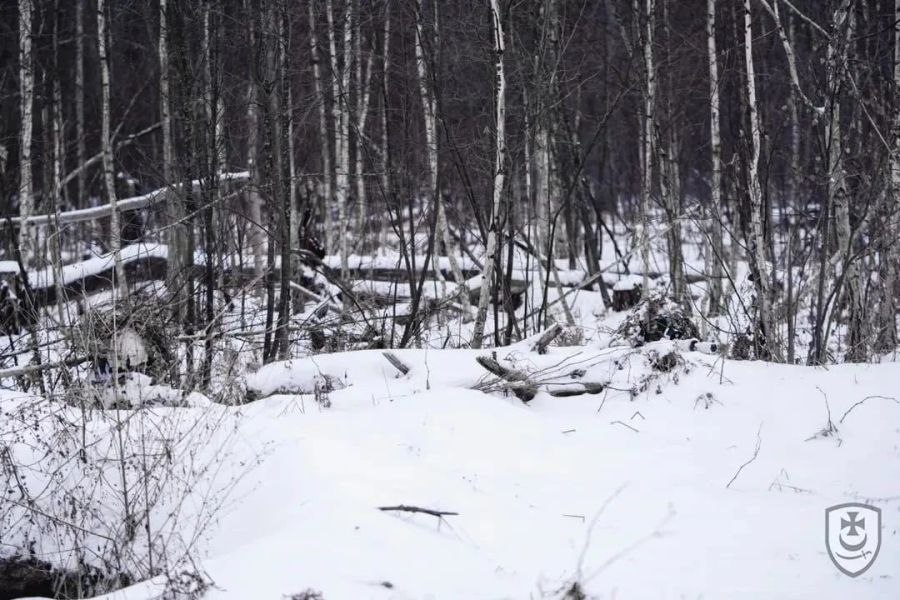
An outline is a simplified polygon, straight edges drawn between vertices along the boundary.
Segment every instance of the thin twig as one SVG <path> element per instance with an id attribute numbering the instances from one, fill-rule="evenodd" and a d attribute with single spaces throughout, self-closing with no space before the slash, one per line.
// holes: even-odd
<path id="1" fill-rule="evenodd" d="M 755 461 L 758 456 L 760 450 L 761 444 L 761 433 L 762 423 L 760 423 L 757 434 L 757 441 L 756 446 L 754 452 L 752 456 L 749 460 L 742 464 L 726 486 L 726 488 L 730 488 L 730 486 L 738 477 L 744 468 L 750 464 Z"/>
<path id="2" fill-rule="evenodd" d="M 872 396 L 868 396 L 849 407 L 839 420 L 839 423 L 843 423 L 844 420 L 849 414 L 853 409 L 871 399 L 879 399 L 890 400 L 900 405 L 900 401 L 893 397 L 882 396 L 878 395 L 874 395 Z"/>
<path id="3" fill-rule="evenodd" d="M 624 422 L 619 420 L 616 420 L 611 422 L 611 424 L 619 424 L 637 433 L 640 433 L 640 431 Z"/>
<path id="4" fill-rule="evenodd" d="M 418 513 L 427 514 L 442 519 L 447 516 L 456 516 L 460 513 L 448 511 L 443 511 L 431 509 L 408 505 L 398 505 L 394 506 L 386 506 L 378 507 L 378 510 L 386 512 L 390 512 L 394 511 L 401 512 Z"/>

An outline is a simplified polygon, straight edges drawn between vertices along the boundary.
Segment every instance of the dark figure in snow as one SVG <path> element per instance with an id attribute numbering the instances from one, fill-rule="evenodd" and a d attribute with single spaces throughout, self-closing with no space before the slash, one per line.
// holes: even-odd
<path id="1" fill-rule="evenodd" d="M 122 223 L 121 228 L 121 239 L 122 245 L 126 245 L 136 243 L 142 241 L 144 237 L 145 220 L 144 215 L 142 210 L 122 211 L 121 218 Z"/>
<path id="2" fill-rule="evenodd" d="M 298 225 L 298 235 L 300 250 L 311 255 L 307 258 L 301 256 L 301 261 L 308 265 L 307 260 L 311 260 L 312 264 L 321 261 L 325 256 L 325 251 L 324 247 L 315 235 L 312 226 L 312 220 L 313 214 L 308 202 L 306 207 Z M 315 257 L 316 261 L 311 257 Z"/>
<path id="3" fill-rule="evenodd" d="M 7 336 L 21 334 L 23 328 L 27 328 L 36 322 L 34 311 L 27 310 L 24 302 L 27 293 L 17 274 L 15 278 L 14 289 L 10 287 L 9 282 L 5 280 L 0 283 L 0 333 Z"/>
<path id="4" fill-rule="evenodd" d="M 20 334 L 21 329 L 19 323 L 19 313 L 20 311 L 18 299 L 15 293 L 11 290 L 7 281 L 2 281 L 0 284 L 0 331 L 7 336 Z"/>

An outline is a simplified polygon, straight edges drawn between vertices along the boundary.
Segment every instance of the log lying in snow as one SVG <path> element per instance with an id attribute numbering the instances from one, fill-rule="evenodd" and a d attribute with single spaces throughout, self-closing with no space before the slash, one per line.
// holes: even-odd
<path id="1" fill-rule="evenodd" d="M 534 398 L 537 392 L 537 386 L 529 379 L 528 375 L 521 371 L 502 366 L 496 359 L 485 356 L 480 356 L 475 359 L 481 366 L 505 382 L 504 387 L 511 390 L 514 394 L 524 402 L 527 402 Z"/>
<path id="2" fill-rule="evenodd" d="M 532 351 L 536 352 L 539 354 L 546 354 L 548 345 L 562 333 L 563 329 L 562 325 L 557 323 L 544 332 L 532 347 Z"/>
<path id="3" fill-rule="evenodd" d="M 118 212 L 124 212 L 142 209 L 165 200 L 170 192 L 176 191 L 180 193 L 184 186 L 183 182 L 174 185 L 161 188 L 142 195 L 118 200 L 117 207 Z M 111 209 L 108 203 L 100 206 L 61 212 L 58 217 L 59 225 L 88 221 L 111 216 Z M 249 171 L 230 173 L 221 173 L 218 177 L 220 183 L 233 182 L 249 182 Z M 36 226 L 44 226 L 54 222 L 57 217 L 53 214 L 44 214 L 42 215 L 32 215 L 28 220 L 29 224 Z M 0 221 L 0 228 L 4 225 L 18 225 L 21 221 L 21 217 L 9 217 Z M 201 180 L 193 180 L 192 189 L 199 190 L 202 184 Z"/>
<path id="4" fill-rule="evenodd" d="M 404 375 L 406 375 L 410 372 L 410 368 L 397 357 L 394 353 L 386 351 L 382 353 L 385 358 L 399 371 Z"/>

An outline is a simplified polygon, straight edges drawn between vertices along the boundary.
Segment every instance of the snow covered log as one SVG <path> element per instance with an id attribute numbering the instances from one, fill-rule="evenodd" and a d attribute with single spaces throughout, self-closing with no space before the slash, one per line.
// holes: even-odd
<path id="1" fill-rule="evenodd" d="M 533 399 L 537 392 L 537 386 L 530 380 L 528 375 L 522 371 L 506 367 L 500 364 L 495 358 L 484 356 L 480 356 L 475 358 L 480 365 L 503 381 L 506 388 L 510 390 L 525 403 Z"/>
<path id="2" fill-rule="evenodd" d="M 139 210 L 165 201 L 171 191 L 181 191 L 184 187 L 183 183 L 157 189 L 142 195 L 123 199 L 117 202 L 117 211 L 123 212 Z M 59 225 L 90 221 L 111 216 L 111 207 L 107 204 L 100 206 L 61 212 L 58 217 Z M 223 173 L 219 175 L 220 182 L 237 182 L 242 183 L 249 180 L 249 172 Z M 55 222 L 56 215 L 51 214 L 29 216 L 28 223 L 34 226 L 45 226 Z M 3 224 L 19 225 L 22 220 L 19 216 L 1 220 Z M 192 185 L 195 191 L 200 189 L 202 182 L 198 180 L 193 180 Z"/>

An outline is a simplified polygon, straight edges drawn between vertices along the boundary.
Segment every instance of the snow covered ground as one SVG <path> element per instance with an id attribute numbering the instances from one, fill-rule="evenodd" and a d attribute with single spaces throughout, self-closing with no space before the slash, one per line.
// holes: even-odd
<path id="1" fill-rule="evenodd" d="M 486 377 L 471 350 L 396 351 L 412 371 L 404 377 L 376 351 L 326 355 L 270 365 L 249 378 L 248 386 L 262 393 L 315 386 L 332 406 L 325 408 L 310 394 L 276 394 L 245 406 L 171 409 L 185 411 L 223 411 L 231 421 L 208 438 L 209 448 L 222 448 L 218 473 L 226 479 L 242 474 L 225 506 L 203 534 L 200 567 L 212 584 L 205 598 L 278 600 L 312 589 L 329 599 L 557 598 L 577 580 L 591 598 L 900 598 L 900 402 L 900 368 L 897 364 L 832 366 L 826 369 L 728 361 L 707 354 L 684 353 L 685 364 L 656 376 L 647 363 L 671 347 L 664 342 L 642 349 L 554 348 L 545 357 L 531 353 L 522 345 L 497 350 L 498 358 L 533 368 L 586 367 L 586 376 L 609 384 L 605 393 L 561 398 L 541 392 L 527 406 L 515 397 L 469 389 Z M 870 502 L 883 510 L 881 552 L 871 569 L 856 579 L 841 574 L 830 561 L 825 546 L 825 508 L 846 501 Z M 103 597 L 109 600 L 149 600 L 163 597 L 163 577 Z M 458 513 L 444 517 L 378 509 L 397 504 Z M 837 434 L 817 437 L 830 419 Z"/>

